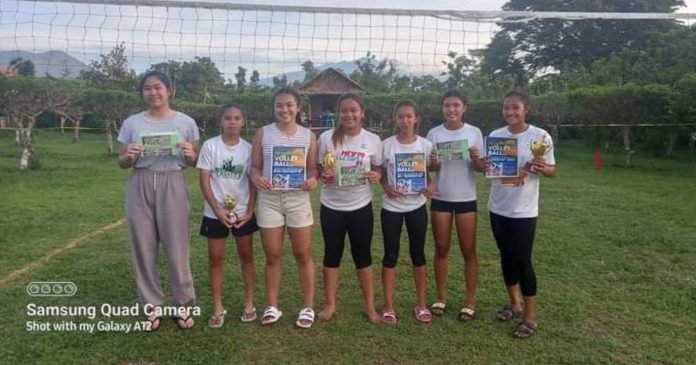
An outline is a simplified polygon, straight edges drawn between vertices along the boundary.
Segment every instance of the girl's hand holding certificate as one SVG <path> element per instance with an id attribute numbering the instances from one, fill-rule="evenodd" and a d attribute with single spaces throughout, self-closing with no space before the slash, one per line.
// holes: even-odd
<path id="1" fill-rule="evenodd" d="M 404 194 L 391 185 L 384 182 L 383 186 L 385 193 L 389 198 L 394 199 L 405 196 L 405 194 Z"/>
<path id="2" fill-rule="evenodd" d="M 485 172 L 489 170 L 491 166 L 490 160 L 484 156 L 482 157 L 479 151 L 476 147 L 470 147 L 469 150 L 469 154 L 471 159 L 474 163 L 476 171 Z"/>
<path id="3" fill-rule="evenodd" d="M 138 143 L 132 143 L 127 145 L 126 154 L 131 160 L 135 160 L 142 152 L 144 148 L 142 144 Z"/>
<path id="4" fill-rule="evenodd" d="M 311 191 L 315 189 L 317 185 L 317 179 L 313 177 L 310 177 L 303 182 L 302 186 L 302 190 L 307 191 Z"/>
<path id="5" fill-rule="evenodd" d="M 429 199 L 432 197 L 434 190 L 434 184 L 429 183 L 426 188 L 420 191 L 420 193 Z"/>
<path id="6" fill-rule="evenodd" d="M 270 190 L 272 186 L 270 181 L 266 178 L 263 176 L 259 174 L 251 174 L 250 176 L 253 184 L 259 191 L 263 191 Z"/>

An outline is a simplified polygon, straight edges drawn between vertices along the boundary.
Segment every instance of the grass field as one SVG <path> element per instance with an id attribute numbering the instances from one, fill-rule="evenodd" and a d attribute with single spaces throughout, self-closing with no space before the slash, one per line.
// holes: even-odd
<path id="1" fill-rule="evenodd" d="M 361 296 L 348 251 L 344 256 L 337 316 L 330 322 L 317 324 L 310 330 L 297 330 L 292 324 L 302 303 L 296 269 L 288 245 L 281 292 L 281 308 L 287 316 L 277 325 L 269 328 L 238 322 L 243 297 L 238 260 L 230 249 L 225 274 L 225 303 L 229 313 L 225 327 L 217 331 L 205 327 L 211 304 L 207 275 L 207 247 L 197 231 L 203 207 L 194 169 L 188 170 L 193 211 L 191 215 L 192 266 L 201 314 L 193 331 L 178 331 L 172 321 L 164 321 L 157 333 L 81 332 L 27 332 L 27 321 L 58 323 L 64 321 L 133 323 L 141 317 L 107 318 L 98 314 L 94 321 L 84 318 L 28 317 L 27 304 L 76 306 L 133 305 L 136 298 L 125 225 L 118 225 L 42 262 L 40 258 L 80 237 L 122 219 L 125 182 L 129 173 L 116 167 L 116 157 L 107 157 L 103 137 L 86 135 L 78 144 L 70 144 L 70 136 L 43 132 L 36 138 L 43 168 L 39 171 L 18 171 L 18 151 L 9 132 L 0 135 L 0 279 L 32 263 L 38 264 L 26 273 L 0 285 L 0 301 L 4 308 L 0 321 L 0 364 L 61 364 L 334 363 L 406 364 L 425 363 L 693 363 L 696 352 L 696 197 L 696 164 L 687 152 L 674 159 L 658 159 L 637 153 L 634 168 L 619 167 L 621 156 L 605 156 L 605 170 L 594 171 L 591 147 L 564 141 L 556 149 L 559 177 L 542 181 L 541 213 L 535 245 L 535 262 L 539 283 L 539 335 L 527 341 L 513 340 L 509 335 L 513 325 L 496 322 L 493 313 L 505 300 L 497 253 L 491 234 L 486 207 L 488 185 L 484 178 L 478 180 L 479 202 L 478 244 L 481 265 L 477 319 L 467 327 L 457 322 L 456 313 L 463 300 L 462 258 L 457 249 L 451 250 L 448 314 L 426 326 L 417 324 L 410 315 L 415 299 L 407 250 L 401 250 L 395 299 L 400 319 L 395 327 L 369 324 L 362 314 Z M 28 296 L 26 286 L 31 281 L 74 281 L 79 291 L 72 298 L 40 298 Z M 257 309 L 265 305 L 262 276 L 263 258 L 258 235 L 255 244 L 257 260 Z M 314 233 L 315 262 L 319 271 L 323 248 L 318 224 Z M 378 221 L 372 250 L 375 264 L 381 262 L 381 238 Z M 323 307 L 322 280 L 318 274 L 316 309 Z M 431 281 L 432 237 L 428 236 L 427 249 Z M 163 283 L 168 294 L 166 267 L 162 258 Z M 377 304 L 381 305 L 381 285 L 377 281 Z M 429 298 L 433 300 L 433 282 L 429 286 Z"/>

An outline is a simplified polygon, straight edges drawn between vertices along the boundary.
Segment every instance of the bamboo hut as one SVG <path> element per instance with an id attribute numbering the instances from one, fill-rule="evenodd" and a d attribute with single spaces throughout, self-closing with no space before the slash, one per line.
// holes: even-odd
<path id="1" fill-rule="evenodd" d="M 301 85 L 297 90 L 301 95 L 308 96 L 310 100 L 307 114 L 309 127 L 331 127 L 331 117 L 336 115 L 335 104 L 339 96 L 346 93 L 352 93 L 361 94 L 365 91 L 360 85 L 342 73 L 332 68 L 327 68 L 313 78 Z"/>

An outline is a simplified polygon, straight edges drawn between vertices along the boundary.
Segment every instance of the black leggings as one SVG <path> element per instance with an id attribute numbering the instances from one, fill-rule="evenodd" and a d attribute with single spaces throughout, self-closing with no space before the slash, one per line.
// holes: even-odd
<path id="1" fill-rule="evenodd" d="M 523 296 L 527 297 L 536 295 L 537 287 L 536 277 L 532 263 L 532 251 L 537 218 L 510 218 L 490 213 L 490 219 L 493 234 L 500 252 L 501 266 L 506 287 L 519 284 Z"/>
<path id="2" fill-rule="evenodd" d="M 405 220 L 409 241 L 409 251 L 412 263 L 414 267 L 419 267 L 426 264 L 424 250 L 428 219 L 427 210 L 424 204 L 419 208 L 410 212 L 400 213 L 388 211 L 383 208 L 381 210 L 381 223 L 383 234 L 384 252 L 384 256 L 382 264 L 386 268 L 394 268 L 397 262 L 401 237 L 402 225 Z"/>
<path id="3" fill-rule="evenodd" d="M 350 241 L 352 257 L 357 269 L 365 268 L 372 265 L 371 250 L 371 242 L 373 234 L 373 215 L 372 204 L 370 203 L 364 207 L 354 211 L 341 211 L 330 209 L 322 204 L 320 210 L 320 218 L 325 250 L 323 264 L 325 267 L 334 268 L 340 267 L 340 263 L 342 258 L 346 233 L 348 234 Z"/>

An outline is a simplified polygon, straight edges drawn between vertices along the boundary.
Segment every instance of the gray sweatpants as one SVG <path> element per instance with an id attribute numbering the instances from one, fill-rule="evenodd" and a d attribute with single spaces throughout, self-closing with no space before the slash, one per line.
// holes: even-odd
<path id="1" fill-rule="evenodd" d="M 195 295 L 189 260 L 190 255 L 189 236 L 189 200 L 185 178 L 182 171 L 157 172 L 144 169 L 135 169 L 127 182 L 126 201 L 126 211 L 130 244 L 135 277 L 140 305 L 151 304 L 157 306 L 163 305 L 164 301 L 158 270 L 159 243 L 161 242 L 167 257 L 173 304 L 177 306 L 193 306 L 195 299 Z"/>

